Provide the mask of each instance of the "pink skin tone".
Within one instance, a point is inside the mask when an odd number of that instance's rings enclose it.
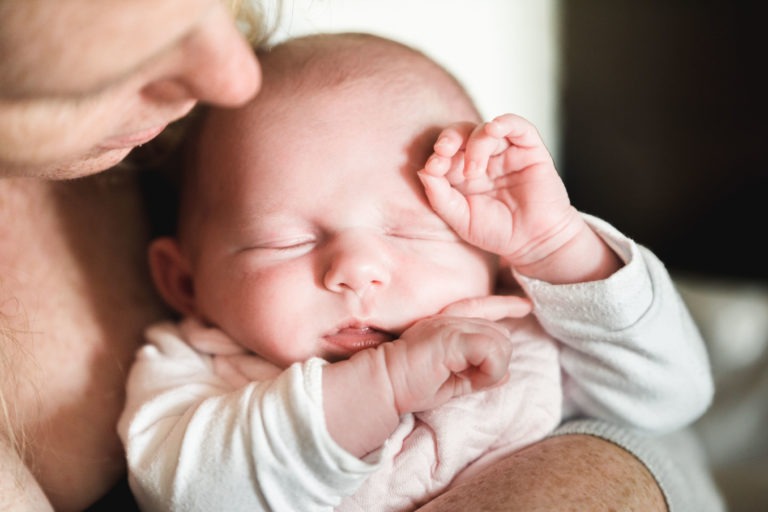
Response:
[[[489,296],[495,285],[496,257],[461,240],[429,206],[416,174],[429,152],[430,140],[422,135],[427,127],[451,122],[451,111],[439,101],[433,108],[413,109],[410,103],[393,104],[385,117],[380,112],[380,93],[367,83],[337,92],[321,90],[291,98],[289,109],[280,95],[269,88],[243,109],[213,111],[204,126],[197,155],[206,198],[194,203],[205,212],[202,222],[190,229],[192,240],[161,238],[154,242],[149,255],[154,277],[162,296],[181,313],[195,315],[225,331],[240,344],[281,368],[316,355],[333,362],[324,368],[324,404],[329,432],[341,446],[359,457],[379,447],[397,426],[402,413],[431,409],[456,396],[495,385],[504,378],[512,351],[505,327],[494,320],[526,315],[531,305],[520,297]],[[214,171],[226,168],[226,176]]]
[[[235,107],[250,99],[258,90],[261,78],[259,66],[249,45],[238,31],[231,15],[222,0],[115,0],[108,2],[94,2],[90,0],[57,0],[54,9],[47,0],[26,0],[1,6],[0,35],[0,104],[0,177],[19,176],[64,179],[96,173],[117,164],[135,147],[155,137],[171,122],[187,114],[198,101]]]
[[[130,364],[141,332],[136,327],[158,318],[165,311],[149,292],[134,250],[145,244],[144,214],[131,176],[124,185],[93,188],[91,180],[61,184],[33,178],[70,179],[103,171],[121,161],[134,147],[151,139],[171,122],[187,114],[197,101],[225,106],[241,105],[257,93],[262,78],[250,44],[242,37],[225,3],[219,0],[0,0],[0,199],[4,242],[0,251],[2,328],[12,333],[2,335],[2,393],[25,460],[2,434],[0,438],[0,510],[81,511],[104,494],[124,472],[124,456],[114,427],[123,401],[124,370]],[[65,187],[67,201],[60,200]]]
[[[555,284],[577,283],[607,278],[623,265],[620,259],[589,227],[570,203],[566,190],[550,156],[534,126],[526,120],[513,114],[504,114],[487,123],[457,123],[443,130],[434,146],[434,151],[419,174],[431,205],[463,239],[492,253],[500,255],[509,266],[524,275]]]

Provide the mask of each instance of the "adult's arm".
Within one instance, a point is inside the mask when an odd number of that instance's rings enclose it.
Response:
[[[704,458],[690,431],[684,430],[663,438],[651,438],[602,422],[591,420],[565,422],[552,436],[513,454],[427,504],[419,512],[449,512],[470,510],[522,512],[573,510],[588,510],[594,512],[617,510],[652,512],[721,512],[725,510],[722,500],[711,478]]]

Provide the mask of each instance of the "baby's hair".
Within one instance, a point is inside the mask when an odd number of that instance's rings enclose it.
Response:
[[[350,85],[361,80],[369,80],[382,86],[403,86],[403,92],[412,92],[412,88],[422,86],[440,94],[443,101],[454,99],[457,105],[470,109],[476,118],[480,118],[476,106],[459,80],[442,66],[422,52],[403,43],[369,33],[346,32],[314,34],[295,38],[276,45],[263,47],[257,53],[262,66],[264,78],[264,88],[279,87],[281,91],[303,92],[311,94],[320,90]]]

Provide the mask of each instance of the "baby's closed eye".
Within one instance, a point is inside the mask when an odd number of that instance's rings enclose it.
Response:
[[[458,242],[460,239],[453,230],[441,221],[440,222],[420,223],[415,223],[394,227],[388,228],[386,234],[389,236],[406,239],[416,240],[446,242]]]
[[[271,254],[276,255],[295,255],[302,254],[311,250],[317,243],[317,237],[308,233],[303,235],[295,235],[270,238],[254,238],[245,243],[239,248],[239,252],[257,252],[267,255]]]

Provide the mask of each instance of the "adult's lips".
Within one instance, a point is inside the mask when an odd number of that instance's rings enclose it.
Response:
[[[113,137],[102,144],[102,147],[107,150],[132,148],[145,143],[151,140],[161,133],[165,129],[166,125],[165,124]]]

